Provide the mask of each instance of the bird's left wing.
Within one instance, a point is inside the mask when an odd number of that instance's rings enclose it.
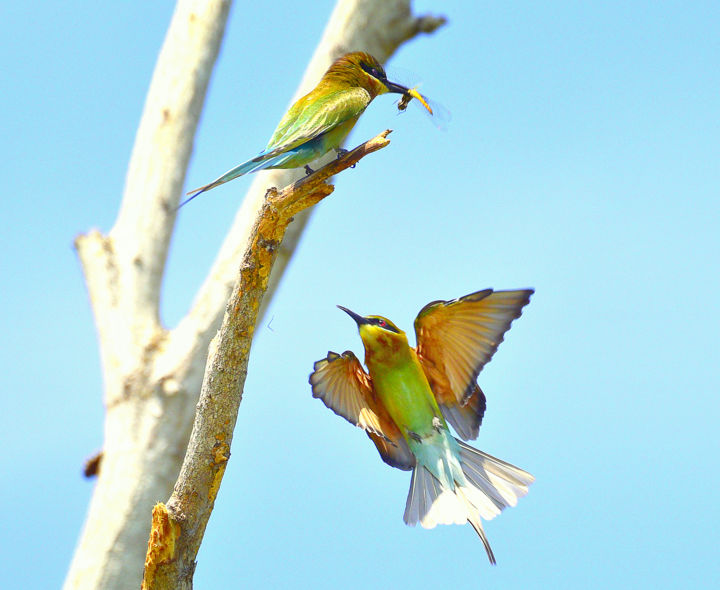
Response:
[[[286,152],[336,127],[359,117],[372,100],[370,95],[364,88],[349,88],[329,93],[320,97],[315,97],[312,93],[304,97],[292,106],[280,122],[262,155],[265,157]]]
[[[475,438],[485,409],[485,397],[476,382],[479,373],[496,351],[512,321],[520,316],[523,308],[528,302],[533,290],[494,291],[487,289],[450,301],[435,301],[425,306],[418,315],[415,321],[418,355],[443,414],[465,440]]]
[[[375,394],[370,376],[366,373],[356,356],[349,350],[340,355],[329,351],[326,358],[318,361],[314,364],[314,370],[309,379],[314,397],[321,399],[327,407],[353,424],[363,429],[373,441],[385,462],[401,469],[410,469],[414,464],[414,457],[410,451],[399,429]]]

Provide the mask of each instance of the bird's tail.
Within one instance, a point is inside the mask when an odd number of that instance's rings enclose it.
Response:
[[[460,463],[463,477],[454,477],[454,489],[448,489],[419,461],[413,473],[404,516],[406,524],[413,526],[419,522],[425,528],[432,528],[439,524],[463,524],[468,521],[480,537],[491,563],[495,564],[494,555],[482,527],[481,518],[487,520],[494,518],[506,507],[516,505],[518,499],[527,494],[529,485],[535,480],[532,475],[512,465],[473,448],[456,439],[460,449]]]
[[[249,160],[238,165],[210,183],[188,192],[188,198],[183,201],[178,207],[178,209],[186,204],[201,194],[218,186],[234,179],[240,176],[260,170],[273,167],[280,163],[282,159],[287,157],[286,153],[271,155],[267,153],[261,153],[261,154]]]

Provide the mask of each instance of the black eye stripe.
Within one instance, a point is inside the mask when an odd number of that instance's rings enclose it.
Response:
[[[399,333],[398,329],[384,319],[371,319],[371,323],[376,325],[381,328],[395,333]]]
[[[386,76],[383,70],[369,65],[365,63],[360,63],[363,70],[372,76],[380,80],[384,80]]]

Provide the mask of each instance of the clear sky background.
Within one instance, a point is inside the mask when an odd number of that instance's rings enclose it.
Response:
[[[719,431],[720,309],[720,3],[709,2],[491,2],[422,0],[415,10],[445,13],[450,23],[437,33],[406,44],[388,64],[415,73],[423,91],[453,113],[447,132],[437,131],[416,108],[398,116],[393,96],[375,100],[349,138],[352,146],[391,126],[391,145],[338,177],[336,192],[317,209],[255,340],[229,467],[198,559],[197,588],[656,588],[720,587]],[[107,231],[116,217],[129,155],[152,71],[172,12],[173,2],[71,3],[6,3],[2,9],[2,173],[0,349],[2,521],[0,556],[4,588],[59,588],[77,540],[94,483],[80,477],[82,461],[102,445],[102,384],[94,326],[72,238],[94,226]],[[537,292],[480,378],[489,405],[476,446],[531,471],[537,479],[526,499],[485,526],[499,563],[493,569],[470,526],[412,529],[401,521],[410,474],[387,468],[365,436],[313,399],[306,380],[314,362],[330,350],[362,352],[354,323],[334,305],[386,316],[409,331],[417,311],[431,299],[450,299],[487,287],[502,289],[532,286]],[[269,15],[265,2],[236,2],[208,97],[187,180],[188,189],[205,183],[263,148],[299,81],[335,2],[278,0]],[[209,193],[182,210],[172,247],[161,312],[171,327],[186,311],[251,180],[244,177]]]

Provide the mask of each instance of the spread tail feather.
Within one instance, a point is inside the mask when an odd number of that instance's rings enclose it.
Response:
[[[529,485],[535,480],[532,475],[512,465],[473,448],[456,439],[460,449],[459,458],[464,478],[455,478],[454,489],[447,489],[440,482],[423,464],[419,463],[414,468],[404,516],[404,522],[412,527],[419,522],[424,528],[432,528],[439,524],[462,524],[468,521],[480,537],[491,563],[495,565],[495,558],[482,528],[481,519],[492,519],[508,506],[515,506],[519,498],[527,494]]]

